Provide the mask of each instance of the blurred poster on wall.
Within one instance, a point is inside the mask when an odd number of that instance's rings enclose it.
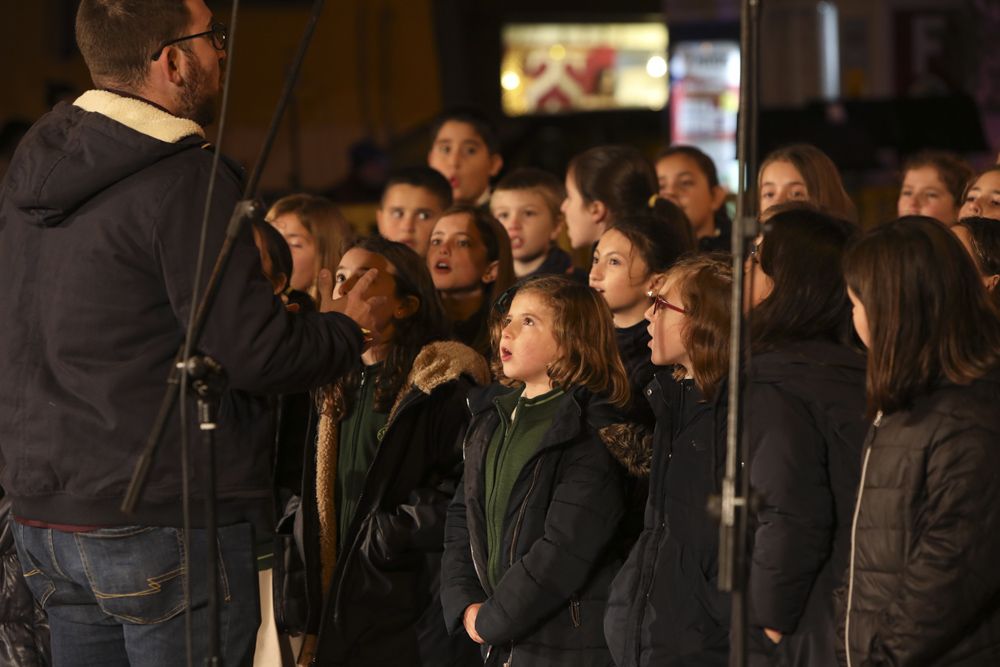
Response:
[[[960,40],[955,40],[955,35],[961,33],[962,13],[957,10],[945,10],[937,8],[901,9],[893,13],[895,56],[896,91],[899,96],[922,97],[948,95],[964,88],[966,74],[974,63],[967,61],[967,50]]]
[[[509,116],[628,109],[663,109],[668,102],[667,28],[661,21],[622,23],[511,23],[502,27],[503,52],[500,75],[503,111]]]
[[[700,40],[674,44],[670,62],[670,81],[672,96],[670,114],[672,144],[685,144],[697,146],[714,160],[723,185],[732,191],[736,190],[738,175],[736,157],[736,137],[740,76],[740,55],[738,42],[725,40]]]

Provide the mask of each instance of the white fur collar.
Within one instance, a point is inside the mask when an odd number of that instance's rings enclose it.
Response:
[[[74,105],[86,111],[99,113],[136,131],[166,143],[175,143],[187,137],[194,135],[205,138],[204,129],[195,122],[174,116],[150,104],[138,99],[122,96],[105,90],[91,90],[86,92],[75,101]]]

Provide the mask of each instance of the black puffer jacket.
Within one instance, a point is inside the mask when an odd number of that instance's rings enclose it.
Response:
[[[848,553],[850,520],[860,472],[861,451],[867,426],[865,419],[864,357],[850,348],[830,342],[808,341],[790,344],[777,351],[759,354],[753,358],[746,391],[747,421],[751,443],[751,483],[761,502],[757,516],[749,584],[752,633],[751,646],[767,663],[816,667],[836,664],[835,618],[832,600],[833,590],[843,582]],[[786,635],[777,647],[762,634],[766,626]]]
[[[728,660],[729,598],[717,590],[718,525],[707,513],[708,496],[719,492],[725,461],[726,410],[724,396],[707,403],[692,380],[675,381],[668,372],[660,371],[644,392],[656,416],[650,485],[643,532],[612,585],[605,620],[605,634],[617,667],[684,665],[726,665]]]
[[[496,384],[470,394],[471,419],[464,442],[465,466],[463,482],[448,510],[442,571],[442,600],[446,623],[453,633],[464,632],[463,615],[469,604],[482,603],[475,626],[486,643],[487,664],[497,664],[512,653],[512,662],[520,667],[560,665],[593,666],[611,664],[601,627],[608,587],[618,565],[612,542],[623,512],[622,474],[598,432],[609,437],[618,418],[615,411],[587,392],[579,389],[559,399],[562,403],[537,452],[525,463],[512,491],[502,534],[504,572],[495,590],[486,579],[487,564],[483,477],[487,448],[500,420],[493,398],[513,390]]]
[[[45,612],[34,599],[24,580],[13,537],[10,500],[0,491],[0,665],[15,667],[43,667],[50,664],[49,627]]]
[[[940,665],[986,666],[1000,664],[1000,467],[1000,373],[966,386],[946,385],[916,400],[911,408],[877,418],[869,435],[854,522],[846,608],[840,617],[848,641],[839,648],[849,651],[849,667]]]
[[[337,417],[326,413],[320,419],[316,448],[310,448],[302,503],[312,617],[307,624],[311,632],[318,632],[314,663],[321,665],[447,665],[452,657],[437,597],[446,510],[461,477],[462,459],[458,444],[468,418],[466,400],[469,389],[490,379],[485,361],[470,348],[455,342],[435,342],[424,347],[413,362],[411,372],[392,409],[366,478],[354,519],[349,526],[336,526],[337,511],[332,491],[337,462]],[[432,606],[433,612],[425,623],[418,622]],[[342,553],[335,553],[338,542],[346,545]]]

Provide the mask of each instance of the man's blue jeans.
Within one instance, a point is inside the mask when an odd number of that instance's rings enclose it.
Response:
[[[185,605],[183,585],[183,530],[163,527],[116,527],[76,533],[14,524],[16,543],[26,583],[49,615],[53,661],[56,666],[119,666],[166,667],[183,666],[186,661]],[[248,523],[219,528],[220,650],[224,667],[251,665],[259,619],[259,604],[252,528]],[[191,530],[191,585],[194,665],[201,665],[206,657],[208,642],[206,531]]]

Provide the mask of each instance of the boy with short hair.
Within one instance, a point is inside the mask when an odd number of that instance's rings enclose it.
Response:
[[[473,109],[461,108],[448,111],[438,117],[432,128],[432,143],[428,156],[428,165],[442,174],[451,186],[455,204],[469,204],[483,206],[488,204],[490,194],[489,181],[499,173],[503,165],[496,128],[483,114]]]
[[[388,240],[402,243],[410,247],[422,257],[426,257],[432,230],[441,213],[452,205],[452,189],[447,180],[437,171],[429,167],[418,166],[401,169],[391,174],[384,189],[376,215],[376,220],[379,234]]]
[[[566,195],[563,185],[557,177],[543,170],[535,168],[521,168],[510,173],[499,182],[490,199],[491,212],[504,226],[510,238],[515,272],[518,278],[543,274],[567,274],[576,279],[586,280],[586,272],[574,269],[570,256],[556,244],[564,225],[564,218],[560,208]]]

